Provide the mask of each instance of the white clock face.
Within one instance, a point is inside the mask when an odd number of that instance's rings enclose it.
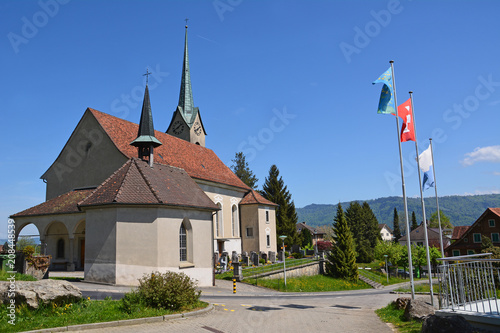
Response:
[[[173,124],[172,130],[174,134],[181,134],[184,130],[185,125],[180,121],[178,120],[179,121],[175,121]]]

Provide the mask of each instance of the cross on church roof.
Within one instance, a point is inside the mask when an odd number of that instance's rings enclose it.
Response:
[[[148,81],[149,75],[153,74],[150,72],[149,71],[148,67],[147,70],[145,74],[142,75],[145,76],[146,76],[146,85],[148,85]]]

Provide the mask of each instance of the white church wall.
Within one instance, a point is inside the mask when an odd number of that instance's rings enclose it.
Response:
[[[117,208],[95,208],[86,210],[86,242],[85,257],[84,280],[92,282],[99,282],[112,284],[116,284],[116,226]]]

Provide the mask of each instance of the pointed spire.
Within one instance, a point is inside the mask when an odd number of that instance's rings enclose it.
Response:
[[[138,155],[140,159],[145,159],[145,157],[149,157],[149,163],[151,167],[153,164],[153,148],[159,146],[163,144],[156,138],[154,134],[154,130],[151,107],[150,102],[148,85],[146,84],[143,103],[137,138],[129,144],[138,147]],[[147,72],[146,75],[150,75]]]
[[[192,119],[194,112],[194,105],[190,77],[189,61],[188,52],[188,43],[187,30],[188,26],[186,24],[185,37],[185,43],[183,65],[179,101],[178,106],[180,107],[187,122],[191,125]]]
[[[154,146],[158,146],[162,144],[154,135],[154,130],[152,114],[150,102],[148,85],[146,85],[142,109],[141,116],[137,138],[130,144],[138,147],[147,144],[148,147],[151,143]]]

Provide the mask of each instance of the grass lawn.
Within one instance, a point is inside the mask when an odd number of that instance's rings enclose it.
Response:
[[[99,301],[93,301],[86,299],[80,302],[58,306],[57,305],[43,306],[36,310],[30,310],[24,305],[20,306],[16,308],[16,320],[14,326],[8,323],[8,310],[6,305],[0,305],[0,318],[4,318],[0,323],[0,332],[15,332],[72,325],[101,322],[139,318],[159,316],[176,313],[191,311],[204,308],[209,304],[199,300],[194,306],[175,312],[163,309],[156,309],[145,307],[138,308],[137,311],[130,313],[123,311],[120,306],[121,302],[109,300]]]
[[[415,284],[414,287],[414,291],[417,292],[421,292],[430,293],[430,290],[429,283],[423,283],[421,284]],[[411,292],[411,288],[409,287],[402,287],[395,290],[397,292]],[[435,294],[439,293],[439,287],[437,284],[433,284],[433,293]]]
[[[283,279],[244,279],[246,283],[252,284],[272,289],[280,291],[295,292],[311,292],[334,291],[365,289],[371,288],[369,285],[360,280],[354,282],[341,279],[332,278],[327,276],[319,275],[313,276],[306,276],[291,278],[287,278],[287,286],[285,291]]]
[[[397,328],[398,332],[405,333],[407,332],[412,333],[417,333],[421,331],[422,323],[416,320],[406,321],[404,317],[404,309],[399,310],[395,304],[392,303],[387,306],[383,308],[376,310],[375,313],[385,322],[391,323]]]
[[[16,273],[15,276],[15,281],[37,281],[37,279],[29,275],[22,274],[20,273]],[[11,278],[11,274],[7,273],[6,271],[0,270],[0,281],[8,281],[7,278]]]

